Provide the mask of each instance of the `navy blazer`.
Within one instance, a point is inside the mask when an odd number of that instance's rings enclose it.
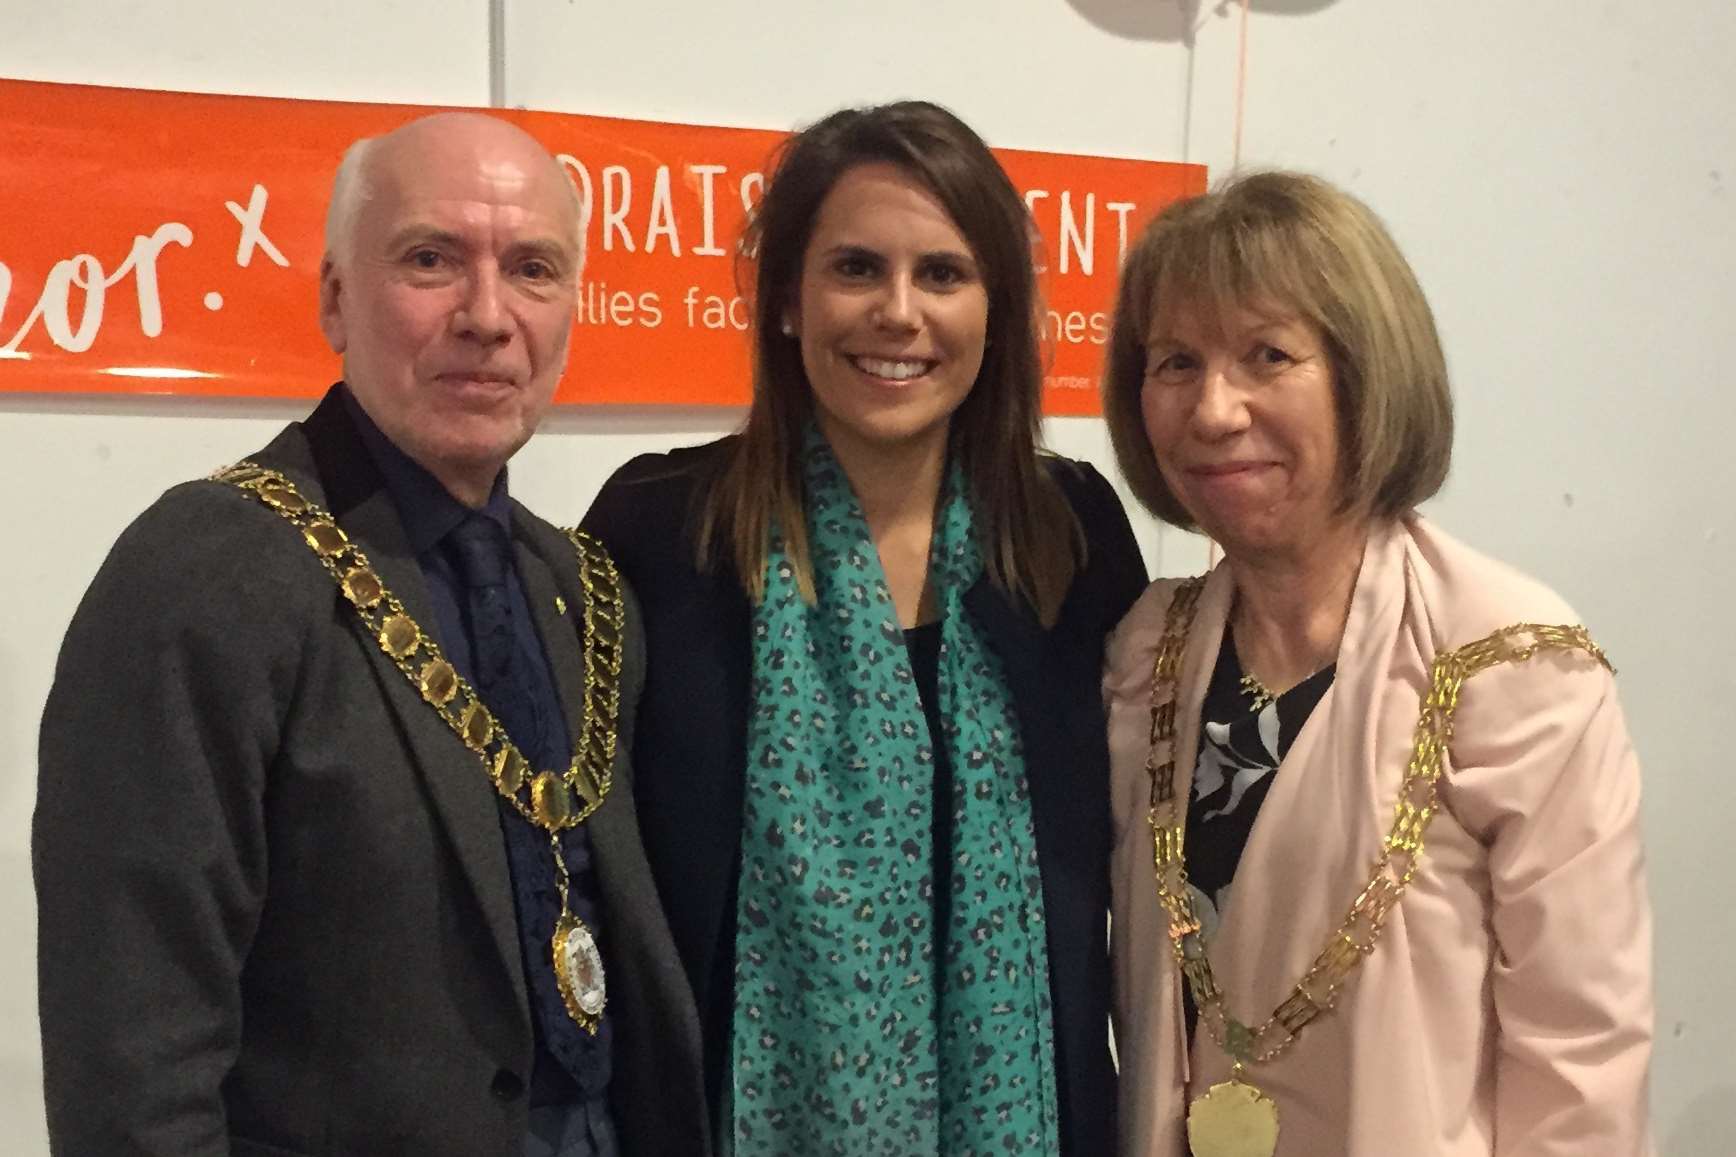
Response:
[[[706,1086],[713,1120],[717,1120],[732,1025],[735,924],[751,671],[750,602],[732,566],[699,569],[695,558],[696,502],[727,459],[730,438],[707,445],[633,459],[607,481],[583,523],[607,545],[640,599],[645,624],[647,669],[632,760],[643,841],[678,950],[698,1001],[704,1045]],[[1106,945],[1111,837],[1108,756],[1100,686],[1104,639],[1146,585],[1145,569],[1123,509],[1107,482],[1090,465],[1054,457],[1046,460],[1083,528],[1089,557],[1068,591],[1055,626],[1045,631],[1031,609],[985,579],[966,593],[965,604],[1002,659],[1025,743],[1047,924],[1063,1151],[1076,1157],[1097,1157],[1115,1149],[1116,1090],[1108,1039],[1110,976]]]

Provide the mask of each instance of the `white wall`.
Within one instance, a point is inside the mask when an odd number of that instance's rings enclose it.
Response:
[[[1736,693],[1728,599],[1736,539],[1728,504],[1736,474],[1725,431],[1736,411],[1725,387],[1736,358],[1733,300],[1736,71],[1736,18],[1726,6],[1667,0],[1648,5],[1338,0],[1253,0],[1243,159],[1310,168],[1351,187],[1385,215],[1415,263],[1441,319],[1459,391],[1461,426],[1454,478],[1433,512],[1456,532],[1549,581],[1574,601],[1621,669],[1623,693],[1649,774],[1647,806],[1659,948],[1658,1140],[1665,1157],[1726,1157],[1736,1136],[1736,1017],[1724,999],[1736,927],[1722,887],[1736,876],[1727,762],[1714,723]],[[780,0],[623,4],[506,0],[503,87],[508,102],[564,111],[785,128],[845,104],[916,95],[947,102],[997,145],[1206,162],[1219,174],[1231,160],[1237,9],[1185,11],[1179,0],[886,0],[869,7]],[[79,594],[118,529],[166,485],[249,451],[302,408],[278,403],[0,397],[0,475],[11,498],[0,599],[11,611],[0,649],[0,867],[0,1025],[0,1133],[19,1157],[45,1154],[34,1016],[34,924],[27,855],[37,721],[61,633]],[[29,6],[10,0],[0,18],[0,76],[310,98],[486,104],[490,90],[487,0],[257,1],[70,0]],[[704,439],[733,425],[734,411],[609,410],[562,411],[518,461],[514,490],[553,518],[576,518],[606,473],[635,451]],[[1205,557],[1197,541],[1145,530],[1148,559],[1166,574],[1197,569]],[[1110,467],[1107,443],[1094,421],[1051,421],[1051,444]]]

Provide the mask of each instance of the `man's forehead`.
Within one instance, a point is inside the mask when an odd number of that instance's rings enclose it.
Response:
[[[443,114],[412,123],[380,139],[369,155],[372,182],[406,200],[420,196],[482,200],[516,201],[530,208],[546,198],[551,205],[568,198],[565,177],[558,162],[533,138],[514,125],[478,114]]]
[[[440,156],[399,155],[382,158],[372,181],[382,200],[394,200],[404,204],[439,203],[502,206],[534,213],[541,212],[556,215],[570,207],[571,198],[562,185],[564,179],[553,165],[538,165],[535,158],[493,156],[486,153],[459,153]]]
[[[460,222],[491,226],[508,225],[543,226],[559,229],[570,215],[560,212],[562,206],[558,200],[508,196],[504,197],[442,195],[436,192],[411,189],[401,195],[380,198],[381,206],[395,220],[424,219],[450,226]]]
[[[395,234],[416,229],[451,232],[508,233],[567,242],[574,236],[578,218],[570,197],[563,189],[516,171],[478,171],[475,181],[451,180],[452,175],[383,182],[364,213],[374,227]]]

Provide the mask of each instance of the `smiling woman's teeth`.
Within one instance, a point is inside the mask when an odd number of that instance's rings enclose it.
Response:
[[[851,359],[854,365],[864,372],[877,377],[892,380],[907,380],[920,376],[928,370],[930,363],[924,360],[911,361],[897,360],[884,360],[869,358],[857,357]]]

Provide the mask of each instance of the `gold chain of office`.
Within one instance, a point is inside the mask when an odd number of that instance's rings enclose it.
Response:
[[[245,461],[215,472],[210,479],[235,486],[282,516],[300,534],[350,604],[366,632],[459,739],[476,754],[498,794],[550,838],[561,907],[553,948],[556,975],[569,1014],[586,1030],[595,1033],[604,1003],[602,970],[592,934],[569,910],[569,877],[559,842],[560,833],[584,822],[600,807],[611,789],[617,744],[625,612],[621,579],[607,551],[585,531],[564,530],[575,551],[585,599],[583,611],[584,683],[581,726],[570,764],[561,771],[536,771],[479,695],[387,587],[362,550],[325,510],[310,501],[282,473]]]
[[[1241,1083],[1244,1066],[1271,1060],[1285,1051],[1308,1024],[1332,1007],[1360,961],[1374,951],[1387,918],[1418,870],[1429,824],[1436,813],[1443,755],[1447,753],[1462,686],[1473,676],[1498,664],[1522,662],[1543,651],[1580,651],[1613,671],[1606,656],[1583,627],[1517,623],[1435,657],[1415,731],[1412,755],[1397,797],[1393,822],[1369,880],[1308,971],[1266,1021],[1255,1029],[1229,1015],[1211,966],[1186,871],[1184,849],[1186,807],[1176,792],[1175,744],[1178,677],[1189,631],[1206,580],[1197,577],[1180,584],[1171,602],[1154,659],[1146,769],[1151,781],[1150,820],[1158,897],[1166,915],[1173,954],[1194,995],[1200,1022],[1235,1064],[1233,1081],[1212,1091],[1263,1099],[1261,1093]],[[1275,1111],[1270,1126],[1275,1141]]]

